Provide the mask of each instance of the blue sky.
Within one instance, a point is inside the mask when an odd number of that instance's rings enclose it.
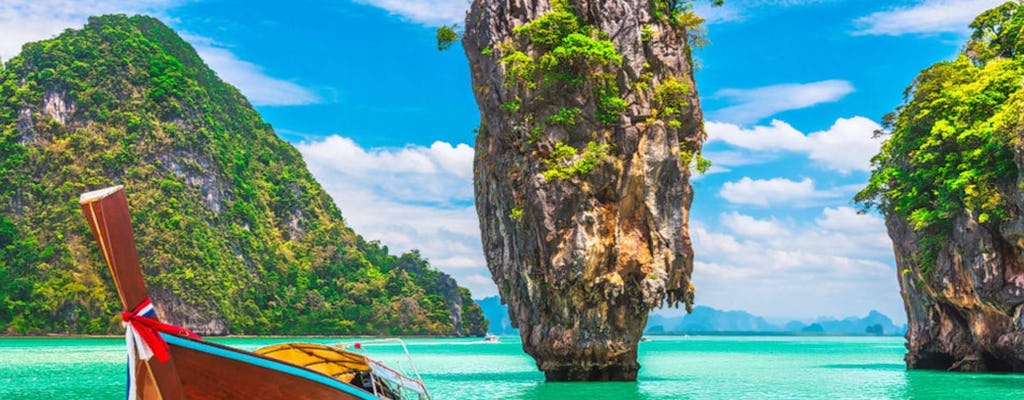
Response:
[[[704,152],[716,165],[696,181],[691,230],[697,255],[694,277],[699,304],[726,309],[742,309],[776,319],[861,315],[874,308],[899,320],[903,317],[891,247],[880,216],[856,214],[849,198],[868,180],[868,161],[880,143],[871,136],[882,116],[901,103],[903,90],[923,67],[954,56],[963,44],[971,17],[1002,2],[998,0],[726,0],[726,7],[712,9],[701,4],[711,44],[696,53],[701,65],[697,78],[710,136]],[[23,42],[51,37],[65,28],[82,26],[87,16],[114,12],[154,14],[180,32],[223,79],[238,86],[284,139],[298,146],[313,173],[337,202],[350,224],[366,238],[380,240],[394,250],[420,249],[437,267],[453,275],[479,298],[495,294],[481,252],[471,184],[472,145],[479,116],[470,88],[468,65],[460,47],[438,53],[433,30],[439,25],[463,20],[467,0],[379,0],[289,1],[145,0],[139,1],[7,0],[0,4],[0,59],[15,55]]]

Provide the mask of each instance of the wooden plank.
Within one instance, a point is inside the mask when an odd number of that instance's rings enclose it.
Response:
[[[81,195],[80,203],[114,280],[125,310],[131,310],[143,302],[148,296],[141,270],[125,192],[121,186],[117,186]],[[154,358],[130,367],[137,376],[147,378],[138,380],[140,397],[146,400],[182,400],[186,398],[174,360],[162,363]]]
[[[208,342],[196,343],[198,349],[191,349],[172,344],[171,352],[180,367],[183,385],[187,394],[191,400],[222,400],[226,399],[249,400],[253,399],[270,400],[356,400],[372,397],[369,393],[360,396],[300,377],[239,360],[223,357],[197,350],[207,347],[240,354],[261,359],[268,363],[281,363],[280,361]],[[334,379],[314,371],[309,371],[330,380]],[[180,341],[189,341],[183,337]]]

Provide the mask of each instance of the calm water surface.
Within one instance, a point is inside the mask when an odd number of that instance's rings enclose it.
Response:
[[[711,337],[655,337],[640,345],[640,361],[643,366],[637,383],[545,383],[530,357],[522,352],[518,338],[503,337],[501,344],[486,344],[478,339],[414,339],[407,342],[421,372],[435,399],[844,399],[1024,399],[1024,375],[968,374],[905,370],[902,362],[903,338]],[[124,399],[125,360],[123,339],[40,339],[0,338],[0,399]],[[212,341],[249,350],[286,341],[337,342],[329,339],[231,338]],[[372,355],[388,363],[398,360],[402,353],[397,345],[366,346]]]

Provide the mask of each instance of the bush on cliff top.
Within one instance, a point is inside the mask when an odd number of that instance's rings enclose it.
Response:
[[[1020,110],[1024,109],[1024,92],[1020,89],[1024,76],[1024,54],[1018,37],[1024,24],[1024,10],[1017,2],[1010,2],[982,14],[971,24],[974,34],[959,57],[953,60],[937,63],[921,72],[906,92],[907,101],[883,120],[888,138],[872,161],[874,167],[869,184],[855,198],[864,207],[877,207],[888,214],[894,213],[907,219],[922,236],[919,260],[926,270],[932,265],[943,238],[947,237],[955,219],[968,209],[980,223],[995,224],[1007,216],[1006,197],[1016,190],[1015,179],[1018,175],[1013,148],[1020,139],[1015,136],[1021,127]]]

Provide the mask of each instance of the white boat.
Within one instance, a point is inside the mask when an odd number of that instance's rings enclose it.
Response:
[[[487,333],[484,339],[485,344],[486,343],[500,343],[500,339],[498,336],[488,333]]]

